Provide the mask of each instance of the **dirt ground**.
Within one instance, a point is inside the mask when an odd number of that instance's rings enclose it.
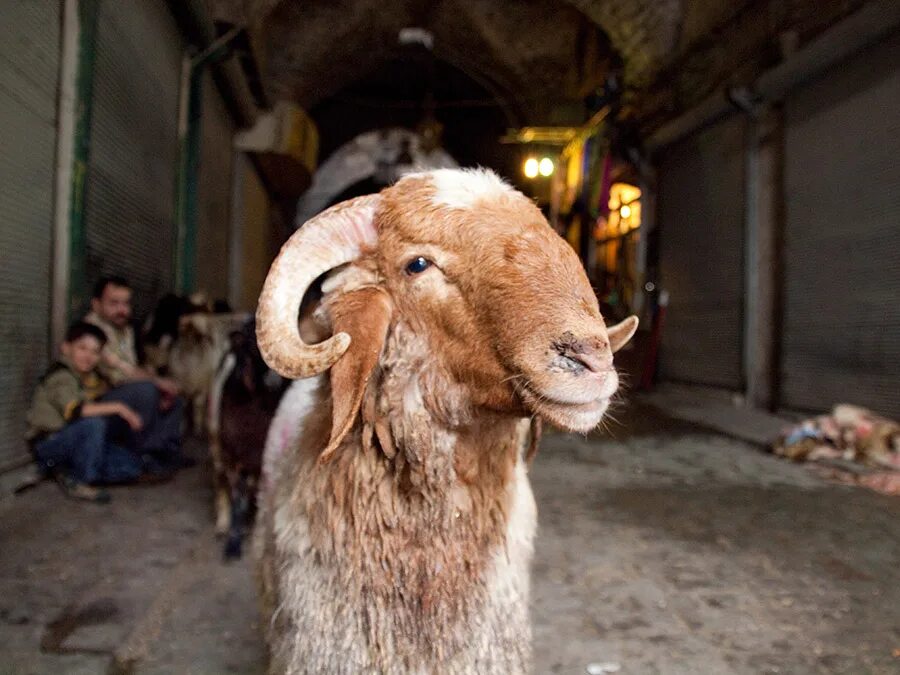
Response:
[[[900,673],[900,579],[900,501],[855,488],[824,483],[801,467],[770,457],[747,445],[632,407],[623,426],[589,437],[548,434],[531,472],[541,519],[533,577],[535,673],[824,673]],[[207,469],[202,463],[163,485],[114,489],[112,505],[98,506],[68,501],[50,482],[0,504],[0,673],[104,673],[128,671],[139,673],[262,673],[264,661],[249,561],[224,565],[214,539]]]

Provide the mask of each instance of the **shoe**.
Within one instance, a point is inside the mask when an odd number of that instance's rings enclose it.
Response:
[[[14,494],[18,495],[36,486],[47,477],[46,473],[34,462],[24,471],[20,480],[13,489]]]
[[[111,496],[106,490],[94,487],[76,480],[70,476],[61,473],[57,475],[57,481],[65,494],[70,498],[83,500],[101,504],[108,504],[111,500]]]

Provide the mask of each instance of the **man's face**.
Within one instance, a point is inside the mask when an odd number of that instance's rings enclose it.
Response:
[[[92,306],[94,310],[101,318],[119,328],[126,327],[131,317],[131,300],[132,292],[129,288],[107,283],[101,298],[92,300]]]
[[[78,373],[82,374],[86,374],[94,370],[97,365],[100,358],[102,347],[100,342],[96,337],[89,335],[83,335],[83,336],[71,342],[64,342],[62,346],[62,352],[67,358]]]

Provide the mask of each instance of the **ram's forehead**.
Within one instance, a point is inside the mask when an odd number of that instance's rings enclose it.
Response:
[[[535,236],[542,239],[554,234],[534,202],[502,180],[492,171],[484,169],[440,170],[408,175],[383,192],[383,202],[379,217],[379,241],[383,250],[391,249],[397,245],[433,244],[444,249],[469,250],[475,241],[482,241],[486,237],[496,242],[503,237],[509,236],[518,238]]]
[[[444,169],[430,172],[428,176],[434,189],[431,200],[436,205],[457,209],[468,209],[483,201],[498,201],[521,195],[516,190],[504,181],[495,173],[487,169],[469,169],[461,170]]]

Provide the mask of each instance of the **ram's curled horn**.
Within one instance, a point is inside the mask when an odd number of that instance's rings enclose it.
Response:
[[[270,367],[284,377],[295,379],[313,376],[328,370],[346,351],[350,343],[350,335],[339,333],[318,344],[308,345],[301,339],[298,328],[298,313],[302,298],[314,280],[327,271],[359,258],[364,248],[375,248],[378,239],[373,217],[380,203],[379,195],[368,195],[343,202],[324,211],[297,230],[284,245],[271,266],[260,297],[257,313],[257,337],[262,356]]]

